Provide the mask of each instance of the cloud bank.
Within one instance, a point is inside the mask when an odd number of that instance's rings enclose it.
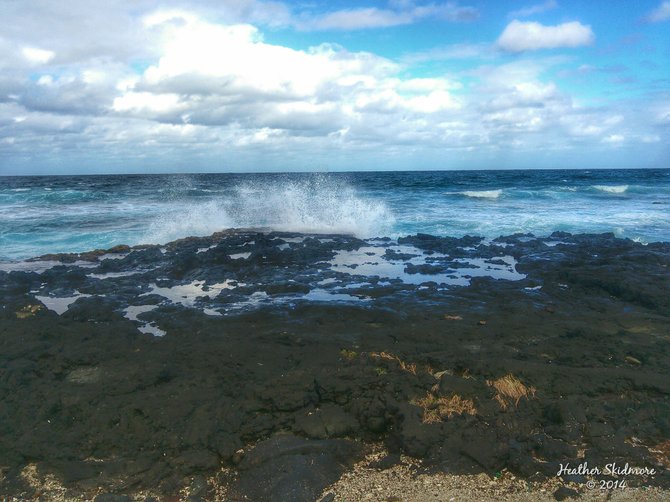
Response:
[[[497,43],[504,51],[515,52],[533,51],[542,49],[571,48],[593,44],[595,38],[590,26],[585,26],[578,22],[569,22],[554,26],[546,26],[536,22],[523,22],[516,20],[509,23],[499,38]]]
[[[256,170],[334,168],[446,167],[476,165],[484,168],[506,156],[526,155],[526,159],[551,152],[604,151],[637,143],[661,144],[667,129],[670,103],[666,98],[640,103],[589,104],[567,91],[560,80],[585,73],[566,56],[536,52],[540,49],[576,47],[594,42],[592,28],[575,22],[549,26],[512,20],[496,41],[456,45],[394,59],[329,43],[293,48],[272,37],[278,24],[329,22],[329,30],[343,29],[346,16],[333,23],[333,12],[307,17],[280,4],[254,1],[216,3],[201,2],[157,8],[153,1],[139,0],[131,13],[126,3],[114,0],[96,7],[74,0],[72,6],[38,1],[45,14],[36,18],[30,9],[15,3],[0,45],[0,174],[19,173],[25,168],[60,171],[98,169]],[[444,22],[465,21],[476,13],[454,3],[421,5],[400,0],[372,13],[350,29],[360,30],[389,22],[416,22],[421,18],[443,16]],[[424,75],[415,68],[438,61],[468,62],[458,70],[433,70]]]

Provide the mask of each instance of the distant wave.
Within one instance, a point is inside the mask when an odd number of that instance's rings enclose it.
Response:
[[[472,191],[466,191],[458,192],[458,194],[468,197],[474,198],[495,199],[499,198],[502,195],[503,191],[501,188],[496,190]]]
[[[75,252],[121,244],[164,243],[183,237],[210,235],[216,231],[239,227],[303,232],[352,234],[362,238],[387,236],[393,238],[420,233],[441,236],[475,235],[489,238],[521,232],[547,236],[556,230],[574,233],[616,232],[620,237],[640,237],[649,242],[670,242],[670,178],[667,171],[643,170],[635,171],[595,171],[585,176],[582,171],[470,172],[461,171],[392,173],[268,174],[232,174],[0,178],[0,259],[17,259],[55,252]]]
[[[163,213],[156,216],[144,238],[145,242],[164,243],[178,238],[195,235],[207,235],[226,228],[256,228],[309,233],[337,233],[354,235],[358,237],[370,237],[387,235],[395,222],[393,215],[382,201],[364,197],[352,187],[341,181],[322,175],[315,175],[303,180],[287,180],[238,184],[226,194],[201,203],[186,201],[167,207]]]
[[[625,193],[628,189],[630,185],[593,185],[592,188],[603,192],[617,194]]]

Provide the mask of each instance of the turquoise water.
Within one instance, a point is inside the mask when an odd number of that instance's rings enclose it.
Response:
[[[76,252],[122,244],[161,243],[192,235],[207,235],[226,228],[247,227],[305,232],[348,233],[362,237],[391,236],[424,233],[443,236],[479,235],[490,238],[520,232],[542,236],[558,230],[574,233],[606,232],[643,242],[670,241],[670,170],[574,170],[526,171],[394,172],[310,174],[235,174],[0,177],[0,260],[16,260],[53,252]]]

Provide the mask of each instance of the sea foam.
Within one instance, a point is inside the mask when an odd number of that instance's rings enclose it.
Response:
[[[502,195],[503,191],[501,188],[496,190],[471,191],[467,191],[457,192],[461,195],[468,197],[474,198],[497,199]]]
[[[388,234],[395,221],[391,212],[382,201],[365,196],[344,182],[322,175],[314,175],[303,180],[277,178],[255,183],[243,183],[232,187],[208,201],[196,203],[176,200],[154,219],[143,240],[152,243],[162,243],[187,236],[206,235],[228,228],[258,228],[284,231],[325,234],[330,233],[350,234],[359,237],[382,236]]]
[[[630,185],[593,185],[593,188],[602,192],[617,194],[625,193],[628,189]]]

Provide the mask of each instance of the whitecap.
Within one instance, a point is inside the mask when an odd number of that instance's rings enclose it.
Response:
[[[503,191],[501,188],[496,190],[472,191],[467,191],[457,192],[461,195],[468,197],[474,198],[497,199],[502,195]]]
[[[600,191],[608,193],[618,194],[625,193],[628,189],[630,185],[593,185],[593,188]]]

